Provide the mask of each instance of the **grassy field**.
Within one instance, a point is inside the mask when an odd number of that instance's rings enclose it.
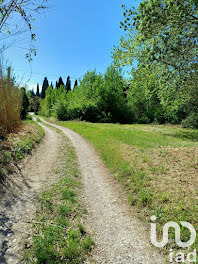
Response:
[[[95,124],[83,122],[56,122],[59,124],[67,127],[77,132],[92,143],[113,175],[125,186],[131,205],[135,206],[137,213],[142,220],[149,222],[152,215],[157,215],[159,232],[164,224],[169,221],[189,221],[198,231],[198,204],[197,200],[198,190],[198,130],[189,130],[174,126],[142,125]],[[189,232],[184,228],[182,231],[182,240],[185,241],[189,239]],[[170,247],[176,248],[173,238]],[[174,239],[174,232],[170,234]]]
[[[83,216],[86,212],[80,199],[81,186],[80,181],[80,174],[76,154],[74,149],[67,137],[65,137],[58,129],[54,129],[64,138],[64,144],[60,150],[57,166],[54,168],[54,172],[58,180],[58,182],[39,195],[37,212],[33,226],[34,230],[34,236],[33,236],[31,248],[25,252],[26,263],[35,263],[39,264],[48,263],[58,263],[79,264],[84,263],[88,256],[93,244],[93,241],[87,233],[83,225]]]
[[[6,182],[6,176],[14,171],[16,163],[24,158],[26,154],[30,154],[35,145],[40,142],[44,135],[44,130],[37,124],[31,120],[25,120],[27,121],[23,121],[20,127],[16,133],[8,134],[8,136],[1,139],[0,140],[0,183],[2,183]]]

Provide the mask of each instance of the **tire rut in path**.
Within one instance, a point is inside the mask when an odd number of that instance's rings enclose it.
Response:
[[[41,124],[45,131],[45,135],[43,140],[32,156],[28,156],[21,164],[20,174],[12,175],[18,178],[14,179],[15,184],[16,182],[17,187],[5,196],[0,203],[0,246],[1,244],[0,261],[1,264],[19,264],[23,262],[23,255],[24,245],[31,237],[31,230],[32,224],[27,223],[35,217],[37,195],[48,186],[51,185],[57,181],[57,176],[54,172],[54,168],[56,168],[56,164],[58,157],[59,150],[62,145],[62,143],[60,135],[56,133],[54,129],[45,126]]]
[[[120,197],[122,195],[119,189],[119,185],[114,183],[113,179],[108,173],[99,157],[89,143],[78,134],[67,128],[41,120],[45,123],[47,123],[63,131],[66,136],[70,138],[76,150],[84,183],[84,197],[86,204],[88,207],[88,218],[87,223],[89,226],[88,228],[91,233],[96,244],[96,251],[94,255],[95,260],[100,263],[115,264],[160,264],[165,262],[162,256],[150,245],[148,236],[144,226],[138,219],[130,214],[130,210],[126,198]]]

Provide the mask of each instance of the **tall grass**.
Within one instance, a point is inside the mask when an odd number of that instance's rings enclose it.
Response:
[[[0,136],[4,136],[8,133],[12,132],[19,126],[20,122],[21,100],[21,94],[19,89],[15,84],[13,78],[11,78],[11,71],[10,67],[8,68],[6,76],[3,72],[2,68],[0,66]]]

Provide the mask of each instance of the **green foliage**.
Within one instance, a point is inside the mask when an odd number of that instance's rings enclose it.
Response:
[[[35,96],[34,101],[34,106],[33,104],[34,109],[34,113],[37,115],[38,115],[40,106],[40,100],[38,96]]]
[[[109,67],[104,75],[98,74],[94,71],[86,73],[78,86],[76,85],[74,90],[70,91],[68,88],[65,92],[64,86],[54,90],[49,87],[46,92],[45,100],[41,103],[41,107],[40,114],[47,116],[54,116],[61,120],[70,120],[75,119],[88,121],[93,122],[118,122],[122,123],[129,122],[131,118],[124,94],[123,90],[125,84],[120,70],[116,70],[112,65],[111,67]],[[69,78],[68,81],[69,84]]]
[[[136,31],[135,43],[137,48],[140,52],[139,56],[145,59],[145,56],[150,62],[154,61],[174,67],[175,70],[186,70],[191,69],[191,64],[197,59],[197,25],[198,21],[197,14],[197,3],[193,0],[184,1],[184,0],[177,1],[171,0],[147,0],[142,2],[141,1],[137,10],[129,9],[124,6],[124,20],[121,25],[131,38]]]
[[[178,1],[168,0],[148,0],[141,1],[138,8],[128,8],[123,4],[124,12],[124,18],[120,25],[126,33],[121,38],[119,46],[114,48],[113,57],[116,66],[135,66],[132,70],[132,80],[128,98],[132,112],[134,112],[136,122],[155,122],[162,123],[166,122],[175,123],[179,123],[186,118],[193,112],[197,113],[197,84],[198,68],[197,59],[198,55],[197,28],[198,21],[197,14],[197,2],[192,0],[186,1],[182,0]]]
[[[21,95],[22,99],[21,106],[21,112],[20,116],[22,120],[26,119],[28,113],[29,107],[29,102],[28,97],[27,97],[25,88],[21,88],[20,91],[21,89]]]
[[[138,69],[133,71],[133,77],[128,93],[128,103],[133,114],[134,118],[137,123],[149,123],[153,122],[162,123],[164,122],[164,114],[163,107],[160,103],[160,99],[158,97],[159,83],[157,79],[158,74],[159,70],[157,67],[149,67],[143,66]]]
[[[193,113],[189,115],[186,119],[182,121],[182,125],[186,128],[198,128],[198,113]]]
[[[132,121],[132,119],[129,112],[124,95],[124,87],[125,83],[120,70],[116,69],[112,66],[108,67],[106,72],[104,76],[104,82],[102,88],[100,92],[100,96],[101,96],[104,109],[104,110],[106,114],[110,114],[111,120],[109,121],[114,122],[126,123]]]

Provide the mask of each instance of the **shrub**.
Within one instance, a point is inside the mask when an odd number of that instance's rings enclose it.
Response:
[[[192,113],[184,120],[182,122],[183,127],[188,128],[198,128],[198,113],[194,113],[196,112]]]
[[[53,108],[53,112],[56,118],[60,119],[58,120],[62,120],[64,121],[68,119],[68,114],[67,105],[65,101],[61,100],[59,101],[55,104]]]

